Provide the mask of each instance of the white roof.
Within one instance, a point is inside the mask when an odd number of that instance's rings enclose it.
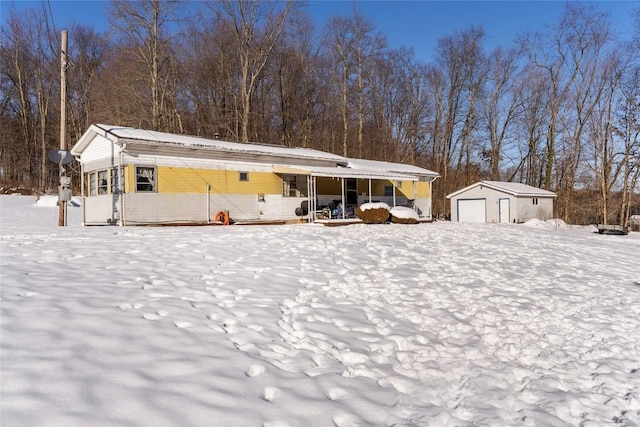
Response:
[[[340,178],[385,179],[403,181],[417,181],[421,177],[437,178],[439,175],[435,172],[415,166],[379,161],[354,159],[350,159],[337,155],[317,150],[304,148],[295,148],[262,144],[246,143],[240,143],[207,139],[199,137],[102,124],[93,124],[83,135],[71,150],[72,154],[79,155],[84,151],[98,134],[113,141],[134,142],[141,144],[177,146],[208,150],[272,156],[290,159],[319,160],[337,166],[283,165],[273,165],[274,172]]]
[[[348,166],[354,169],[360,169],[375,170],[394,173],[407,174],[422,176],[439,177],[439,174],[433,171],[416,166],[405,164],[393,163],[381,161],[356,159],[348,159]]]
[[[101,124],[91,126],[72,149],[73,154],[80,154],[96,133],[103,136],[131,141],[146,142],[153,144],[165,144],[230,152],[253,154],[271,155],[283,157],[313,159],[335,161],[344,161],[343,157],[317,150],[304,148],[296,148],[250,143],[240,143],[202,138],[194,136],[182,135],[125,127]]]
[[[417,181],[418,177],[413,174],[405,174],[375,170],[358,168],[344,167],[328,167],[301,165],[292,166],[274,165],[272,170],[276,173],[307,175],[318,177],[345,178],[398,180],[396,181]]]
[[[556,193],[521,183],[496,181],[481,181],[449,194],[445,198],[451,198],[478,186],[482,186],[510,194],[516,196],[548,197],[556,197]]]

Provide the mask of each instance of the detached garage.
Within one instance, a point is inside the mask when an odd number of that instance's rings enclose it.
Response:
[[[445,196],[451,201],[451,220],[456,222],[497,223],[510,223],[514,222],[521,223],[533,218],[544,220],[553,218],[553,199],[557,197],[555,193],[524,184],[510,182],[488,181],[481,181]]]

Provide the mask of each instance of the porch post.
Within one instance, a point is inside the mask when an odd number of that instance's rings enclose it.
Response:
[[[307,184],[308,198],[309,202],[308,204],[309,208],[308,217],[308,222],[314,222],[316,218],[315,216],[317,207],[316,204],[315,178],[308,174]]]
[[[393,182],[392,190],[393,200],[393,205],[395,208],[396,204],[396,190],[397,180]]]
[[[211,211],[210,198],[210,193],[211,187],[209,183],[206,183],[206,201],[207,205],[206,210],[207,220],[207,224],[210,224]]]
[[[315,197],[313,196],[312,185],[312,177],[309,175],[307,179],[307,190],[309,202],[309,209],[308,222],[313,222],[314,218],[315,207],[314,205]]]
[[[429,218],[432,219],[433,219],[432,203],[433,197],[433,193],[432,188],[434,179],[431,179],[429,182]]]
[[[85,186],[85,179],[84,166],[84,162],[79,159],[76,159],[80,161],[81,171],[80,170],[81,180],[81,189],[82,211],[82,225],[85,226],[86,224],[86,207]]]
[[[373,202],[372,201],[372,190],[371,179],[369,179],[368,181],[368,185],[369,203]]]
[[[124,163],[124,151],[126,147],[126,142],[120,147],[119,158],[119,171],[120,201],[120,210],[121,208],[119,226],[125,226],[126,222],[126,215],[125,217],[126,209],[125,201],[126,191],[126,171]]]
[[[345,219],[346,208],[345,197],[345,187],[344,178],[341,178],[341,192],[342,212],[342,219]]]

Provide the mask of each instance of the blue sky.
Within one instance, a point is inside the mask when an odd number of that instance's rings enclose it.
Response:
[[[486,49],[499,45],[508,45],[522,32],[540,30],[546,25],[552,25],[562,13],[565,2],[550,0],[542,1],[437,1],[415,0],[411,1],[371,0],[361,0],[356,3],[360,11],[373,22],[377,30],[386,35],[391,47],[405,46],[413,49],[420,60],[427,62],[431,60],[434,48],[438,39],[474,24],[484,26],[486,33]],[[60,29],[73,22],[91,25],[101,32],[109,28],[106,17],[107,1],[84,1],[50,0],[56,26]],[[640,1],[591,1],[610,13],[614,29],[627,39],[631,37],[632,28],[632,11],[640,7]],[[320,30],[332,14],[349,15],[353,8],[352,1],[310,0],[308,9]],[[19,8],[31,7],[40,8],[43,3],[38,0],[0,0],[0,13],[3,23],[12,3]]]

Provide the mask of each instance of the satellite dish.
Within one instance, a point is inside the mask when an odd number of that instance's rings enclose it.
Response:
[[[59,150],[49,150],[48,156],[49,160],[55,163],[60,165],[64,165],[70,163],[73,159],[73,157],[69,151],[57,149]]]

